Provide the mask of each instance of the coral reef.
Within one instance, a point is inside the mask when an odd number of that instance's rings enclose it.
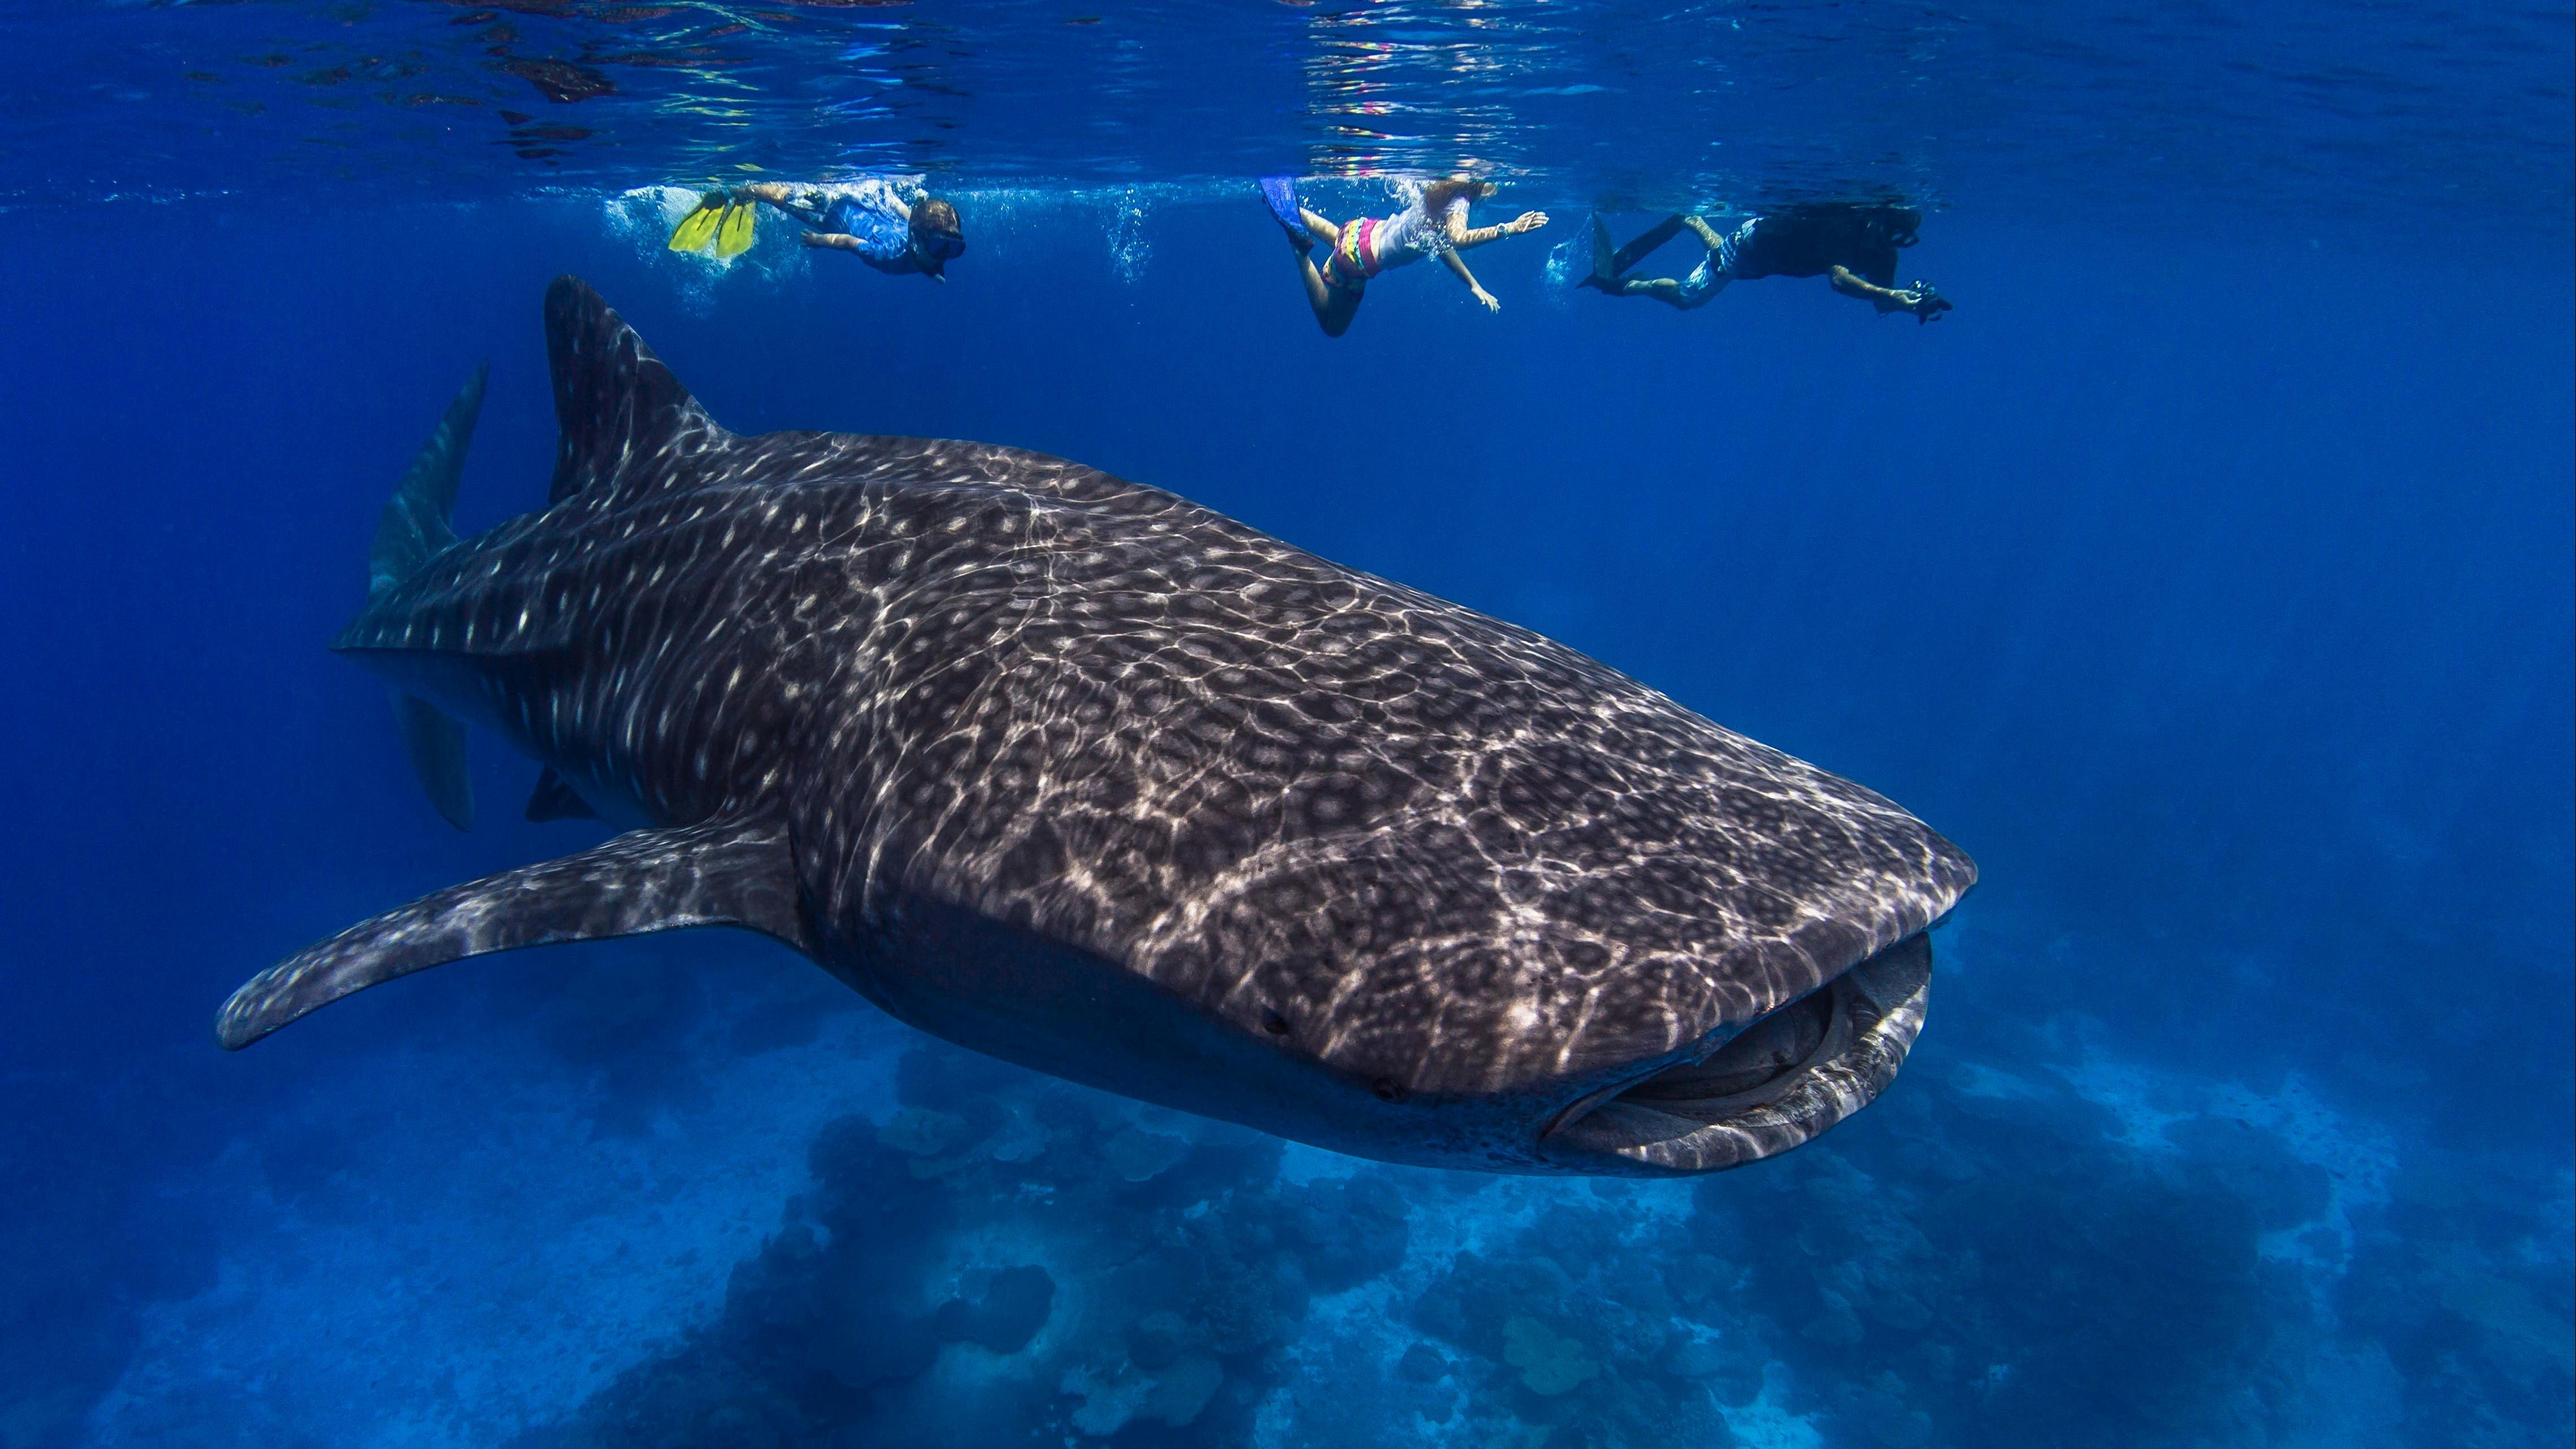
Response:
[[[1580,1449],[1820,1441],[1828,1449],[1929,1449],[2002,1443],[2270,1447],[2324,1423],[2343,1441],[2525,1445],[2529,1426],[2564,1422],[2571,1369],[2564,1245],[2543,1232],[2517,1258],[2469,1252],[2458,1226],[2477,1200],[2433,1172],[2402,1174],[2274,1101],[2170,1079],[2132,1080],[2030,1036],[2012,1073],[1984,1064],[1919,1064],[1858,1130],[1741,1172],[1684,1183],[1567,1184],[1378,1169],[1141,1107],[921,1041],[902,1055],[892,1104],[833,1122],[811,1145],[812,1179],[758,1254],[736,1268],[722,1313],[519,1449],[839,1448],[881,1444],[1511,1446]]]
[[[1569,1334],[1561,1335],[1527,1315],[1515,1315],[1504,1322],[1504,1362],[1518,1371],[1521,1384],[1536,1395],[1553,1396],[1567,1393],[1600,1374],[1599,1366],[1590,1357],[1582,1340]]]
[[[1406,1257],[1407,1208],[1381,1172],[1295,1184],[1279,1176],[1280,1143],[1167,1116],[927,1043],[908,1052],[897,1072],[898,1107],[883,1118],[844,1117],[812,1145],[813,1190],[795,1200],[761,1254],[737,1268],[722,1316],[662,1357],[626,1374],[576,1419],[526,1436],[526,1446],[824,1445],[899,1442],[929,1422],[943,1443],[1015,1442],[1034,1430],[1077,1441],[1248,1443],[1260,1401],[1290,1375],[1286,1347],[1316,1297],[1380,1279]]]

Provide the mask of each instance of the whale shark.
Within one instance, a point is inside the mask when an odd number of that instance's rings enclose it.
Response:
[[[618,833],[589,849],[434,892],[298,952],[244,984],[219,1011],[218,1042],[237,1050],[334,999],[401,975],[484,953],[701,926],[752,930],[786,944],[903,1022],[981,1053],[1139,1099],[1375,1160],[1499,1172],[1660,1177],[1730,1168],[1790,1150],[1854,1114],[1889,1086],[1925,1020],[1932,931],[1977,878],[1968,855],[1883,796],[1715,724],[1635,680],[1543,636],[1309,554],[1178,496],[1052,456],[983,443],[821,432],[729,433],[587,284],[561,277],[543,308],[559,442],[547,507],[460,541],[448,521],[486,380],[468,379],[381,516],[364,607],[331,646],[386,682],[412,763],[440,815],[470,825],[464,725],[491,730],[542,765],[529,816],[594,819]]]

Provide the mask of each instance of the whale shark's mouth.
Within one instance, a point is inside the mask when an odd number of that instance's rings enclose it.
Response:
[[[1630,1171],[1696,1173],[1731,1167],[1789,1150],[1813,1138],[1871,1102],[1894,1077],[1922,1026],[1932,966],[1928,934],[1919,933],[1865,960],[1817,990],[1762,1017],[1704,1061],[1682,1063],[1576,1105],[1547,1130],[1541,1148],[1553,1159],[1624,1159]]]

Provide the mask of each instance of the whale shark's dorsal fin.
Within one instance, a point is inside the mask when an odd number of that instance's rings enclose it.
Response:
[[[461,471],[485,392],[490,367],[481,363],[464,383],[381,512],[369,557],[369,594],[372,599],[395,588],[456,542],[451,522]],[[392,698],[401,737],[416,775],[440,815],[459,830],[470,830],[475,815],[461,725],[434,706],[414,695],[395,690]]]
[[[553,505],[597,487],[655,486],[670,481],[672,458],[730,440],[647,345],[584,281],[568,275],[556,278],[546,293],[545,320],[559,435],[558,460],[548,500]]]
[[[237,1050],[320,1006],[388,979],[467,957],[535,946],[627,936],[687,927],[734,926],[765,933],[811,956],[815,951],[785,827],[768,819],[733,819],[685,827],[634,831],[572,856],[520,868],[433,893],[300,952],[252,979],[229,998],[216,1021],[218,1042]]]

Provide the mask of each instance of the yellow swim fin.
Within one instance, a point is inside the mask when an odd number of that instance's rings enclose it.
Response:
[[[723,217],[718,232],[714,254],[721,258],[730,258],[749,250],[755,241],[755,204],[746,203],[730,208]]]
[[[669,239],[668,248],[679,253],[703,250],[716,235],[720,219],[728,208],[726,194],[721,191],[711,191],[702,196],[697,207],[680,222]]]

